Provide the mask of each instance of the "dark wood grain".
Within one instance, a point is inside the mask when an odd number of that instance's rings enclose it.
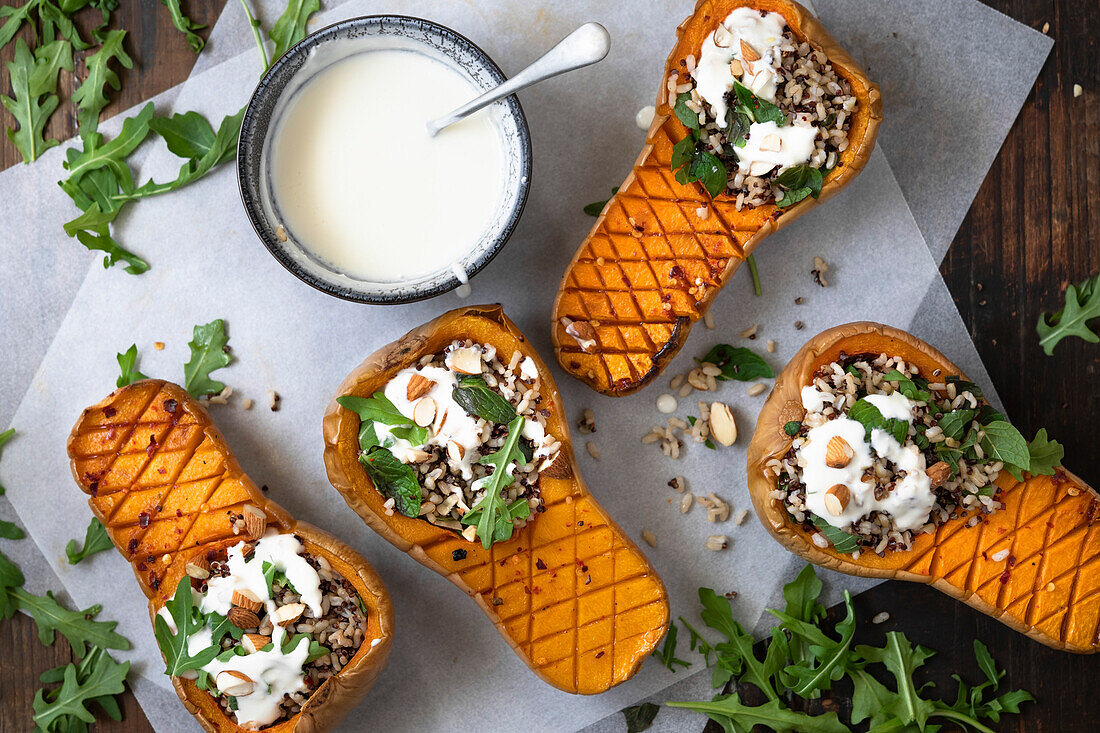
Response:
[[[1034,327],[1040,311],[1059,309],[1064,286],[1100,271],[1100,65],[1096,61],[1100,31],[1100,4],[1075,0],[985,0],[989,5],[1039,30],[1046,22],[1056,44],[940,269],[1011,417],[1029,435],[1042,426],[1067,447],[1066,465],[1092,485],[1100,485],[1100,456],[1092,426],[1100,409],[1100,390],[1096,389],[1100,347],[1073,338],[1060,344],[1051,358],[1039,348]],[[954,695],[953,671],[974,679],[978,673],[971,652],[972,639],[981,638],[1009,673],[1007,683],[1031,690],[1040,701],[1021,716],[1003,719],[998,730],[1041,733],[1096,730],[1088,711],[1100,669],[1100,659],[1052,651],[927,587],[888,582],[856,598],[861,618],[857,642],[880,643],[883,632],[895,629],[940,652],[926,666],[926,676],[946,698]],[[124,110],[186,79],[195,57],[159,2],[123,2],[112,24],[128,30],[127,47],[136,68],[121,73],[122,92],[113,93],[105,117]],[[43,648],[29,619],[19,616],[0,625],[0,698],[3,702],[0,733],[26,730],[39,673],[69,659],[65,641]],[[151,730],[132,695],[126,693],[124,722],[103,721],[96,730],[128,733]],[[64,140],[75,133],[75,118],[64,102],[49,124],[49,135]],[[208,24],[214,23],[226,0],[184,3],[193,19]],[[19,154],[5,139],[0,142],[0,169],[20,162]],[[61,93],[66,99],[79,82],[65,73]],[[877,627],[868,621],[881,610],[892,614],[889,621]],[[1071,89],[1078,82],[1086,92],[1075,100]],[[89,13],[81,27],[88,29],[96,19]],[[10,59],[10,46],[0,60]]]

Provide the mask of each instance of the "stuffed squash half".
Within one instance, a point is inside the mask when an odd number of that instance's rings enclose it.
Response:
[[[331,482],[369,526],[394,545],[463,589],[486,613],[518,655],[546,682],[570,693],[597,694],[630,678],[664,635],[670,619],[666,591],[654,568],[593,498],[578,474],[560,394],[541,359],[498,305],[462,308],[442,315],[368,357],[341,385],[324,419],[325,462]]]
[[[814,563],[851,574],[927,583],[1049,646],[1081,653],[1096,653],[1100,639],[1100,504],[1097,493],[1059,465],[1062,452],[1041,431],[1030,443],[983,398],[982,391],[940,352],[906,332],[864,321],[832,328],[811,339],[784,369],[761,412],[748,453],[748,482],[756,512],[772,535],[793,552]]]
[[[82,414],[67,443],[73,474],[120,553],[129,561],[141,588],[148,598],[151,621],[174,688],[187,709],[207,731],[268,730],[302,733],[332,729],[362,699],[386,664],[393,636],[393,611],[387,591],[374,569],[355,551],[326,532],[295,519],[264,495],[242,470],[204,408],[177,385],[158,380],[146,380],[118,390]]]
[[[616,396],[632,393],[656,377],[682,346],[693,324],[704,315],[717,293],[761,241],[852,181],[869,160],[883,113],[879,89],[806,9],[791,0],[703,0],[677,30],[677,43],[667,61],[647,141],[630,174],[606,206],[566,270],[554,305],[552,330],[556,354],[564,370],[603,393]]]

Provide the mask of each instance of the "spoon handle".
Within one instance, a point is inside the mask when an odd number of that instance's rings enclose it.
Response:
[[[428,123],[429,134],[433,136],[442,129],[495,102],[533,84],[558,75],[593,64],[603,59],[610,50],[610,37],[606,29],[599,23],[589,22],[576,29],[541,57],[510,79],[448,114]]]

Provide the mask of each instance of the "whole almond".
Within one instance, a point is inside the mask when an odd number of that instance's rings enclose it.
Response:
[[[854,456],[854,451],[850,444],[843,438],[839,436],[835,436],[831,438],[826,447],[825,462],[828,467],[837,469],[846,467],[851,461]]]
[[[833,516],[838,516],[842,514],[849,503],[850,497],[850,492],[847,486],[843,484],[836,484],[827,490],[824,499],[824,503],[827,511]]]
[[[426,427],[432,424],[436,414],[437,408],[436,402],[430,397],[423,397],[416,402],[413,408],[413,419],[416,424],[421,427]]]
[[[583,351],[588,352],[593,351],[597,344],[595,331],[591,325],[585,321],[580,321],[576,322],[570,322],[565,329],[567,334],[574,338]]]
[[[260,621],[256,613],[249,609],[238,606],[232,606],[227,615],[228,620],[235,626],[240,629],[245,630],[259,627]]]
[[[250,654],[258,651],[271,642],[271,638],[262,634],[249,633],[242,636],[242,645]]]
[[[572,477],[572,472],[568,461],[564,456],[560,449],[554,456],[543,461],[539,468],[539,474],[547,477],[563,479]]]
[[[272,613],[272,620],[275,624],[285,627],[297,621],[305,611],[305,605],[301,603],[293,603],[281,606]]]
[[[746,61],[753,62],[758,60],[761,58],[754,48],[742,38],[740,41],[740,49],[742,58]]]
[[[234,590],[231,601],[234,606],[243,608],[253,612],[259,612],[263,607],[263,603],[254,594],[247,590]]]
[[[410,379],[407,386],[407,398],[410,402],[414,402],[428,393],[437,384],[432,380],[420,374],[413,374]]]
[[[931,481],[931,488],[937,488],[943,485],[951,477],[951,470],[949,465],[945,461],[941,461],[934,464],[927,469],[926,473]]]
[[[464,447],[455,441],[448,441],[446,448],[448,457],[451,461],[457,463],[463,459],[465,452]]]
[[[250,504],[246,504],[241,508],[247,534],[250,538],[258,540],[263,536],[266,530],[267,522],[266,514],[262,509]]]
[[[243,673],[233,670],[225,670],[217,674],[216,680],[216,684],[219,691],[224,694],[233,697],[243,697],[249,695],[254,691],[255,685],[253,680]]]
[[[204,580],[208,579],[210,575],[209,570],[209,563],[202,553],[190,559],[185,566],[185,572],[192,578],[199,580]]]
[[[720,402],[713,402],[710,407],[709,414],[709,420],[711,436],[724,446],[730,446],[734,444],[737,438],[737,427],[729,407],[725,404]]]

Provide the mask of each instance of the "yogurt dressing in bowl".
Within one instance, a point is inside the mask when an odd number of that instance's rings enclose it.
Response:
[[[272,134],[269,171],[273,201],[288,237],[324,263],[350,277],[376,282],[402,282],[451,268],[472,249],[498,209],[504,175],[501,135],[490,114],[476,114],[430,137],[425,124],[477,96],[480,91],[456,69],[420,52],[397,48],[380,48],[352,54],[327,66],[306,81],[286,103]]]

